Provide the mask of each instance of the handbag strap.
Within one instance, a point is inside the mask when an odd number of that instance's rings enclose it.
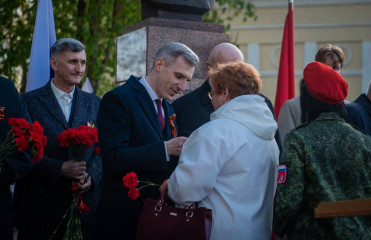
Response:
[[[165,189],[164,190],[161,194],[158,200],[154,209],[156,217],[161,211],[162,209],[162,206],[165,200],[168,197],[167,190],[168,192],[167,185],[165,185]],[[195,202],[194,202],[187,208],[186,217],[186,221],[188,222],[193,217],[193,213],[194,211],[197,207],[197,203]]]
[[[196,202],[192,203],[192,205],[188,207],[188,211],[186,213],[186,220],[187,222],[191,220],[190,219],[193,217],[193,213],[196,208],[196,203],[194,203]]]
[[[154,209],[156,217],[161,211],[162,209],[162,206],[164,202],[167,197],[167,187],[165,184],[165,188],[164,191],[162,191]]]

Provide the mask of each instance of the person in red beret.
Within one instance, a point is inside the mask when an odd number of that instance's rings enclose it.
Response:
[[[287,133],[304,122],[302,118],[300,103],[300,96],[296,97],[286,101],[281,107],[277,121],[282,144],[284,141],[285,137]],[[328,43],[321,46],[318,50],[315,56],[315,61],[321,62],[326,64],[332,67],[336,71],[340,73],[342,72],[343,66],[345,61],[345,57],[342,48],[339,46]],[[346,99],[344,103],[348,103]]]
[[[314,209],[322,202],[329,202],[367,198],[371,197],[371,137],[357,130],[345,122],[346,116],[346,109],[343,101],[348,93],[348,85],[341,75],[329,66],[319,62],[312,62],[304,68],[304,80],[301,84],[300,103],[305,122],[287,134],[285,140],[280,164],[286,167],[286,178],[284,183],[278,186],[278,197],[274,215],[274,231],[277,238],[286,237],[285,239],[368,239],[371,235],[371,216],[355,217],[345,217],[314,219]]]

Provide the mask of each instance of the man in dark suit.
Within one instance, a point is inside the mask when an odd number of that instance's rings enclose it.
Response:
[[[82,92],[76,85],[80,83],[85,70],[86,62],[85,46],[76,39],[59,39],[51,48],[51,55],[50,64],[55,73],[55,78],[51,80],[43,87],[27,93],[22,96],[27,107],[32,121],[39,121],[43,128],[48,140],[43,159],[32,167],[25,179],[25,183],[19,239],[36,239],[41,240],[50,238],[70,206],[73,193],[71,187],[72,181],[77,181],[80,191],[88,191],[91,186],[91,178],[85,179],[87,172],[97,178],[92,180],[98,185],[99,177],[97,173],[100,167],[90,148],[86,155],[85,161],[76,162],[69,154],[68,148],[60,146],[57,140],[57,136],[68,128],[75,128],[81,125],[86,125],[88,121],[95,122],[99,106],[100,99],[93,94]],[[89,200],[85,198],[86,203],[90,206],[90,211],[95,211],[97,204],[91,195]],[[63,222],[54,239],[61,239],[64,233],[66,221]],[[84,237],[86,235],[83,224]],[[88,231],[95,226],[91,225]]]
[[[210,115],[214,110],[207,92],[211,92],[211,86],[208,78],[201,86],[190,93],[178,99],[172,104],[175,110],[179,132],[179,136],[190,136],[192,132],[202,125],[210,120]],[[215,67],[219,64],[235,61],[244,61],[244,57],[242,53],[235,45],[228,43],[220,43],[213,48],[206,63],[206,70]],[[259,95],[264,98],[274,117],[273,105],[270,100],[262,94]],[[275,137],[278,146],[281,152],[281,141],[277,130]]]
[[[128,198],[128,191],[123,185],[122,179],[124,175],[132,171],[136,172],[139,180],[148,180],[152,182],[161,184],[164,180],[168,178],[177,164],[177,159],[173,156],[178,156],[186,139],[185,137],[176,137],[172,133],[169,118],[175,113],[168,101],[179,91],[185,91],[186,81],[191,79],[199,60],[196,54],[184,44],[172,42],[166,44],[156,53],[152,71],[149,75],[141,78],[131,76],[125,84],[107,93],[103,98],[99,109],[98,120],[99,135],[103,167],[101,202],[99,206],[98,230],[96,239],[134,239],[138,220],[145,198],[149,197],[157,199],[160,191],[156,188],[150,187],[140,189],[140,197],[135,200]]]
[[[364,93],[359,96],[354,102],[347,104],[346,103],[347,113],[347,122],[350,124],[354,125],[360,129],[367,134],[371,136],[371,82],[370,82],[367,93]]]
[[[11,156],[8,160],[0,159],[4,162],[0,167],[0,239],[5,240],[9,240],[13,239],[13,202],[10,187],[12,183],[26,174],[28,170],[30,162],[29,163],[30,158],[28,154],[22,152],[18,152]],[[8,124],[8,118],[24,118],[31,123],[25,106],[12,82],[4,77],[0,77],[0,143],[4,140],[10,128]]]

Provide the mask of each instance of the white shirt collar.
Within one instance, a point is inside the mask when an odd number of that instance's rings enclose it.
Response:
[[[152,88],[148,83],[144,75],[139,81],[145,88],[149,95],[153,102],[154,101],[157,99],[160,99],[162,102],[162,98],[158,98],[157,94],[155,92]]]
[[[68,99],[72,100],[73,99],[73,95],[75,90],[75,86],[71,93],[66,93],[58,88],[54,83],[54,79],[52,79],[51,82],[51,87],[53,92],[57,99],[62,98],[66,95],[68,96],[69,95]]]

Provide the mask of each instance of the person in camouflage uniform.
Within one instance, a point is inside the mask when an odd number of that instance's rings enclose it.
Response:
[[[301,103],[307,122],[291,131],[286,137],[280,164],[286,165],[287,171],[286,181],[278,186],[278,197],[274,215],[274,231],[277,236],[282,237],[286,235],[286,239],[370,239],[371,233],[371,216],[353,217],[342,217],[318,219],[314,219],[314,209],[320,203],[356,199],[371,198],[371,137],[355,129],[344,121],[346,114],[342,101],[346,98],[348,86],[341,76],[328,66],[318,62],[314,62],[307,65],[304,71],[304,81],[301,86]]]

